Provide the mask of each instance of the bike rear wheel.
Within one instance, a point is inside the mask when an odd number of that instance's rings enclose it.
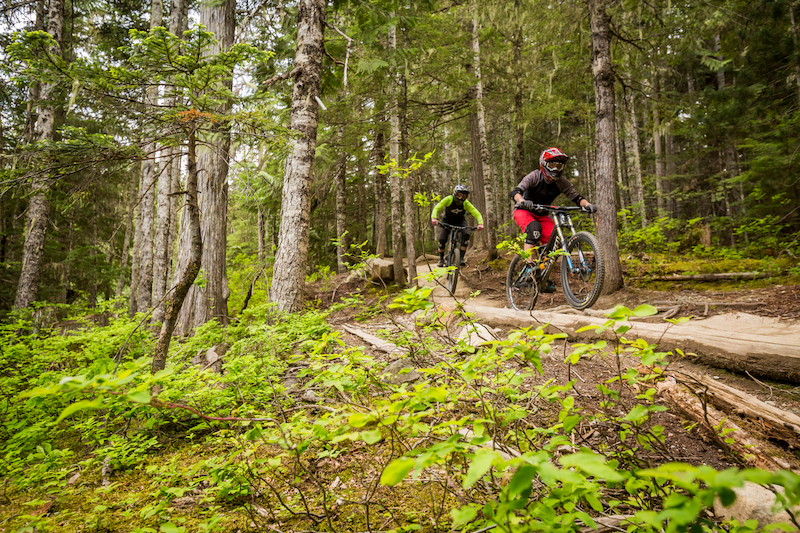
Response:
[[[575,234],[567,244],[568,255],[562,257],[560,266],[562,287],[567,301],[571,306],[577,309],[586,309],[595,304],[600,295],[604,280],[604,270],[603,257],[597,239],[590,233],[581,231]]]
[[[455,295],[460,271],[461,256],[461,252],[460,248],[454,248],[449,255],[448,267],[454,267],[453,269],[449,270],[447,275],[448,285],[448,289],[452,295]]]
[[[512,308],[519,311],[524,311],[533,309],[539,293],[537,282],[533,278],[533,273],[532,269],[528,267],[525,260],[520,256],[515,256],[509,267],[506,280],[506,290],[509,303]]]

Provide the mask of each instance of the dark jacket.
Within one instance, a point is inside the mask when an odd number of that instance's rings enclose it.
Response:
[[[580,206],[580,202],[583,198],[575,189],[566,177],[562,176],[552,183],[548,183],[544,178],[544,174],[538,169],[525,176],[511,192],[510,196],[513,201],[515,194],[520,192],[525,200],[529,200],[537,204],[551,205],[556,198],[562,193],[576,204]]]

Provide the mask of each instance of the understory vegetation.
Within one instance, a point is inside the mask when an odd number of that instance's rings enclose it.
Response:
[[[641,340],[625,339],[630,317],[655,313],[651,307],[617,308],[600,329],[613,331],[616,341],[566,345],[564,336],[535,328],[516,329],[477,349],[456,335],[461,326],[474,327],[464,310],[447,313],[429,301],[429,288],[411,288],[399,293],[379,293],[374,299],[344,294],[329,309],[309,309],[301,314],[280,314],[255,291],[248,307],[227,327],[211,322],[173,344],[165,371],[150,374],[150,359],[156,335],[140,314],[132,320],[115,312],[113,301],[94,315],[76,305],[55,310],[63,320],[46,322],[44,310],[11,316],[0,326],[0,480],[0,528],[12,532],[77,531],[190,532],[195,531],[573,531],[595,526],[602,517],[627,518],[617,526],[627,531],[757,531],[757,522],[719,524],[708,511],[716,499],[727,505],[735,499],[733,489],[748,481],[782,488],[777,500],[785,507],[800,503],[800,477],[789,471],[722,469],[676,461],[657,416],[667,409],[655,400],[656,387],[671,359],[683,355],[667,353]],[[555,359],[576,370],[586,358],[604,358],[616,369],[614,377],[596,385],[601,398],[595,411],[576,403],[575,380],[543,375],[543,358]],[[345,308],[351,320],[372,325],[383,339],[398,346],[415,380],[388,366],[398,360],[348,340],[330,318]],[[588,441],[581,436],[600,427],[603,439]]]

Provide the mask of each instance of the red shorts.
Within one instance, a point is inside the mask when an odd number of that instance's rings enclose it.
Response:
[[[541,224],[542,228],[541,243],[543,244],[548,242],[554,228],[554,221],[547,215],[536,215],[524,209],[516,209],[513,213],[514,220],[522,232],[525,233],[529,223],[535,220]]]

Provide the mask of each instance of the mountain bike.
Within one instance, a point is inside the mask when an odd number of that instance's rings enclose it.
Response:
[[[591,307],[599,298],[604,279],[604,270],[603,257],[596,237],[591,233],[584,231],[575,232],[570,213],[578,212],[589,213],[583,207],[553,206],[534,204],[534,212],[540,213],[547,212],[556,225],[547,243],[532,250],[531,261],[527,261],[522,255],[516,255],[509,266],[506,281],[506,292],[511,307],[516,310],[532,310],[540,293],[547,283],[551,271],[561,257],[560,266],[561,283],[567,302],[573,307],[580,310]]]
[[[438,225],[451,230],[448,241],[445,254],[445,263],[448,268],[447,273],[448,289],[451,294],[455,295],[457,285],[460,272],[462,255],[461,246],[464,232],[467,230],[477,230],[477,227],[467,226],[455,226],[442,222],[438,222]]]

